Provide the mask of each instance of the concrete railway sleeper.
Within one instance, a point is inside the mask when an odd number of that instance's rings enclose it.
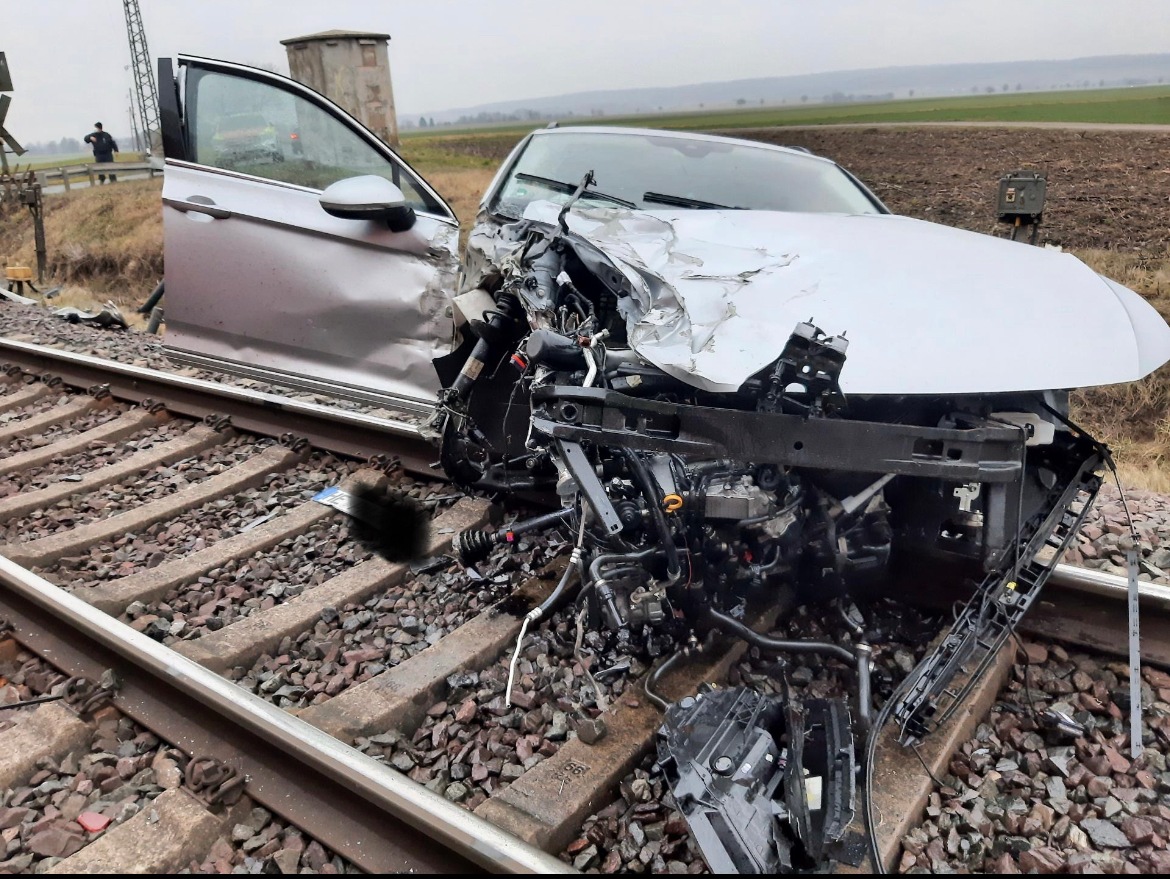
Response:
[[[112,707],[172,746],[171,763],[207,754],[247,767],[249,811],[191,811],[190,794],[166,786],[154,802],[53,869],[112,868],[123,838],[180,820],[202,829],[199,845],[150,856],[158,869],[232,860],[221,839],[224,825],[262,825],[245,843],[283,869],[293,864],[285,821],[318,839],[314,862],[326,848],[361,869],[505,869],[700,870],[704,858],[650,754],[663,716],[641,689],[650,667],[582,634],[576,609],[563,607],[526,635],[516,655],[514,688],[506,687],[522,616],[550,594],[574,539],[556,514],[545,518],[546,529],[485,542],[490,555],[469,569],[447,555],[456,533],[482,533],[487,504],[394,466],[360,465],[286,441],[256,440],[221,418],[198,426],[154,401],[135,408],[105,394],[61,400],[61,387],[8,369],[13,431],[0,435],[0,510],[9,528],[0,569],[1,612],[22,647],[50,658],[61,672],[98,681],[107,668],[118,672]],[[666,699],[682,699],[705,681],[774,694],[794,690],[815,699],[855,689],[858,620],[874,644],[873,695],[877,707],[939,632],[941,620],[878,597],[824,613],[782,602],[753,620],[757,649],[798,637],[826,643],[825,655],[761,654],[738,638],[693,645],[657,684]],[[877,810],[900,821],[882,826],[882,861],[894,865],[900,839],[917,823],[932,790],[919,758],[938,775],[982,721],[1012,665],[1009,645],[963,708],[916,753],[883,744],[874,781]],[[354,497],[379,490],[404,496],[430,521],[423,547],[410,558],[394,558],[354,520],[313,498],[331,485]],[[1099,619],[1077,623],[1072,601],[1049,606],[1039,626],[1064,626],[1055,635],[1102,649],[1112,648]],[[401,821],[440,843],[404,847]],[[354,824],[352,795],[380,808]],[[294,428],[298,412],[266,428],[273,439]],[[1162,635],[1148,640],[1148,657],[1165,663]],[[52,703],[20,710],[23,715],[67,710]],[[325,778],[333,780],[333,793],[305,794]],[[288,778],[290,757],[304,766],[304,779]],[[1097,591],[1110,596],[1118,584],[1098,578]],[[165,694],[177,673],[184,693]],[[384,438],[378,451],[395,455],[394,441]],[[33,539],[12,539],[14,521]],[[88,454],[105,456],[96,468],[85,466]],[[1150,586],[1145,601],[1164,599]],[[198,729],[188,717],[207,715]]]

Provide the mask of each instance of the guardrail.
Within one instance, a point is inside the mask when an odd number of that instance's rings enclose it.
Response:
[[[163,171],[161,162],[154,160],[136,162],[96,162],[65,165],[56,168],[42,169],[36,172],[38,181],[44,186],[54,182],[63,184],[65,191],[69,191],[72,177],[86,176],[90,186],[95,186],[97,175],[147,171],[152,176]]]

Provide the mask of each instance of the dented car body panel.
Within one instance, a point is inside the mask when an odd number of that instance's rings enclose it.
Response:
[[[246,205],[240,191],[265,184],[231,179],[197,169],[168,166],[165,198],[181,201],[185,193],[202,194],[231,209],[231,255],[226,252],[218,220],[205,221],[168,202],[163,214],[167,253],[167,346],[172,355],[185,352],[223,361],[240,361],[252,367],[382,392],[404,401],[419,398],[421,389],[434,384],[432,359],[445,353],[449,336],[448,294],[456,273],[457,227],[424,217],[408,232],[398,233],[329,216],[321,210],[315,194],[278,189]],[[414,295],[387,295],[383,279],[394,277],[394,288]]]
[[[1094,502],[1108,451],[1068,419],[1068,388],[1137,380],[1170,358],[1170,328],[1144,300],[1068,255],[890,215],[822,159],[785,156],[782,164],[816,163],[799,200],[778,208],[734,182],[727,197],[693,183],[706,166],[693,165],[670,186],[655,163],[639,169],[656,182],[644,192],[631,168],[605,178],[589,169],[573,185],[558,174],[554,142],[578,137],[553,131],[529,138],[543,149],[535,166],[516,154],[496,182],[469,240],[462,295],[456,301],[462,345],[437,365],[444,384],[432,423],[441,437],[440,461],[452,480],[493,490],[554,490],[575,532],[580,586],[559,589],[527,618],[532,623],[571,601],[621,649],[673,659],[720,631],[768,653],[820,653],[856,667],[857,723],[867,728],[871,711],[866,642],[796,642],[757,634],[739,622],[753,603],[774,603],[790,590],[807,601],[836,599],[883,578],[897,560],[945,560],[976,584],[951,629],[890,704],[905,743],[920,741],[953,713],[1041,591],[1058,559]],[[606,130],[605,137],[657,143],[631,151],[650,163],[671,134]],[[468,562],[486,541],[466,537],[457,543]],[[952,685],[962,668],[976,671],[962,688]],[[725,822],[739,806],[727,800]]]
[[[326,99],[283,77],[208,59],[181,59],[181,75],[170,94],[173,109],[163,195],[164,241],[166,256],[166,351],[177,360],[423,412],[437,387],[431,360],[450,349],[449,297],[458,272],[458,226],[448,207],[392,151],[341,111],[325,113]],[[301,126],[300,149],[277,162],[219,148],[216,123],[242,115],[228,112],[262,99],[282,104],[289,121]],[[384,176],[402,189],[414,209],[413,226],[396,232],[377,220],[342,219],[324,211],[320,197],[327,184],[359,173]]]

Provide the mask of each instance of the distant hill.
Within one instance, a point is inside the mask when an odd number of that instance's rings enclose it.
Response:
[[[1170,80],[1170,54],[1089,57],[1064,60],[913,66],[837,71],[804,75],[759,78],[655,88],[592,91],[512,100],[420,114],[436,124],[501,121],[509,119],[540,119],[573,116],[601,116],[723,108],[747,105],[809,104],[1010,91],[1042,91],[1052,89],[1108,87],[1155,84]],[[421,112],[400,112],[402,127],[413,127]]]

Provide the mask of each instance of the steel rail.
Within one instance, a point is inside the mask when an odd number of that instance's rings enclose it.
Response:
[[[1049,582],[1074,590],[1093,594],[1112,599],[1126,600],[1128,595],[1128,578],[1085,567],[1060,563],[1056,566]],[[1170,587],[1146,581],[1139,581],[1139,597],[1163,609],[1170,609]]]
[[[20,599],[45,612],[160,681],[197,700],[203,706],[275,747],[303,766],[338,780],[366,801],[471,862],[493,872],[574,873],[570,865],[517,838],[327,734],[96,609],[35,574],[0,556],[0,583]]]
[[[160,401],[172,412],[198,418],[211,414],[230,416],[234,428],[271,437],[291,432],[308,439],[315,448],[360,458],[381,454],[396,454],[406,469],[437,478],[431,464],[438,456],[416,424],[296,400],[274,394],[169,373],[48,347],[0,338],[0,359],[33,373],[39,371],[56,375],[66,384],[81,388],[107,384],[114,398],[139,402],[148,398]]]

